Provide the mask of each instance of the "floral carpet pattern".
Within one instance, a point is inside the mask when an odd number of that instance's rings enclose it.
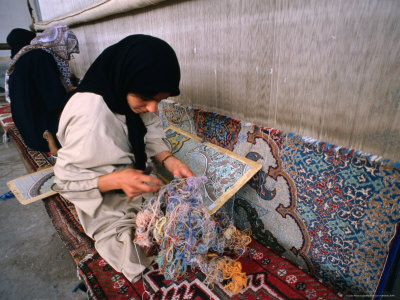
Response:
[[[159,106],[160,115],[164,128],[173,125],[198,136],[204,140],[225,148],[262,164],[262,168],[233,198],[235,225],[240,228],[251,227],[253,232],[253,237],[316,277],[325,284],[346,295],[367,295],[380,294],[387,278],[395,254],[399,247],[399,239],[400,205],[400,163],[386,160],[378,160],[371,155],[278,130],[247,123],[214,113],[206,112],[169,101],[163,101]]]
[[[312,143],[306,144],[299,137],[293,136],[288,138],[282,148],[281,155],[286,170],[296,175],[292,177],[297,187],[298,206],[297,210],[304,220],[310,237],[310,247],[309,256],[318,277],[327,278],[333,275],[330,283],[345,289],[350,286],[358,292],[368,291],[371,283],[379,280],[380,273],[376,267],[384,264],[388,252],[387,248],[396,232],[396,225],[400,220],[400,169],[376,162],[372,162],[366,157],[357,156],[347,153],[330,151],[325,147]],[[364,281],[354,282],[348,274],[359,275],[365,277]]]
[[[211,214],[217,210],[235,193],[234,188],[237,190],[242,186],[233,186],[242,180],[242,185],[248,180],[259,170],[260,166],[250,160],[245,161],[236,157],[229,153],[224,149],[215,147],[210,144],[206,145],[196,137],[190,136],[185,132],[178,132],[176,128],[171,127],[166,129],[165,133],[166,137],[165,141],[169,144],[170,148],[172,154],[190,167],[190,168],[196,176],[205,176],[209,179],[200,187],[203,203]]]

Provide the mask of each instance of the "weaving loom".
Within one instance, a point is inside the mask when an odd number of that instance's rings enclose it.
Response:
[[[79,224],[73,204],[57,196],[43,200],[53,223],[77,264],[81,275],[95,299],[130,296],[140,299],[146,289],[154,293],[155,298],[241,299],[246,298],[328,298],[312,291],[327,288],[347,296],[380,297],[385,291],[390,294],[400,270],[400,140],[399,79],[400,71],[398,67],[400,22],[400,2],[396,0],[335,1],[193,0],[102,0],[90,5],[84,0],[62,1],[56,5],[51,0],[40,0],[41,17],[37,16],[32,27],[40,31],[61,21],[72,26],[82,45],[81,53],[70,64],[76,75],[81,78],[95,58],[105,47],[132,33],[147,33],[167,40],[176,51],[181,67],[181,95],[175,99],[186,106],[165,102],[160,105],[160,115],[165,129],[172,125],[201,139],[261,164],[262,168],[221,209],[228,206],[237,229],[251,228],[253,241],[249,246],[249,255],[240,258],[248,277],[248,289],[234,297],[225,293],[222,286],[206,287],[202,273],[194,273],[178,282],[168,281],[153,266],[145,272],[143,280],[130,284],[98,255]],[[28,169],[33,171],[52,163],[45,154],[27,149],[16,130],[10,127],[10,135],[19,150]],[[0,120],[2,127],[12,126],[11,116],[4,110]]]
[[[134,297],[139,298],[150,292],[155,299],[171,299],[177,297],[188,299],[249,299],[260,298],[289,299],[287,298],[306,299],[321,297],[325,299],[338,299],[338,296],[311,276],[258,242],[254,241],[250,244],[246,255],[241,256],[240,261],[247,276],[247,287],[236,295],[231,294],[224,289],[223,284],[216,284],[208,286],[204,283],[205,275],[197,270],[189,272],[185,277],[175,281],[167,280],[159,273],[157,265],[154,264],[144,272],[142,279],[132,283],[125,279],[124,275],[117,272],[100,257],[94,248],[93,241],[86,236],[79,222],[73,205],[66,199],[56,195],[42,200],[57,232],[76,263],[79,275],[84,281],[88,289],[91,299],[124,298]],[[7,133],[19,152],[29,172],[33,172],[40,168],[51,166],[53,162],[47,154],[29,149],[24,143],[16,127],[12,126],[7,129]]]

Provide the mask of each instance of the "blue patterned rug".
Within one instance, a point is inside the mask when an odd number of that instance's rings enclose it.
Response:
[[[160,104],[160,113],[164,128],[173,125],[198,136],[207,141],[230,150],[240,155],[261,163],[264,167],[225,206],[231,205],[236,225],[241,228],[251,227],[255,239],[309,272],[325,284],[346,295],[380,295],[387,279],[395,255],[399,248],[400,194],[400,163],[376,159],[371,155],[273,129],[243,122],[220,115],[191,108],[170,102],[164,101]]]

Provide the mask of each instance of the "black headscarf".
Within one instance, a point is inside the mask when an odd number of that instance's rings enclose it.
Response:
[[[33,32],[25,29],[19,28],[14,28],[8,35],[6,39],[7,43],[11,46],[11,58],[12,58],[18,53],[21,48],[27,45],[29,45],[32,39],[37,35]]]
[[[102,96],[110,110],[115,113],[126,115],[126,121],[128,129],[128,136],[132,146],[135,157],[135,167],[139,169],[144,169],[147,158],[146,159],[144,137],[146,133],[146,129],[141,118],[130,109],[126,97],[127,93],[133,93],[150,95],[154,95],[161,92],[166,92],[173,96],[179,95],[180,67],[175,52],[165,41],[151,36],[143,35],[131,35],[104,50],[91,65],[75,92],[91,92]]]

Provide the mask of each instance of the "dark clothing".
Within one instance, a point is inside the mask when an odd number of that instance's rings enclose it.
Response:
[[[67,93],[60,79],[61,75],[53,56],[45,51],[39,49],[33,50],[21,56],[15,65],[14,70],[9,79],[9,93],[11,100],[11,111],[13,119],[25,142],[29,147],[35,150],[48,152],[49,150],[47,141],[43,137],[43,131],[48,130],[55,137],[58,127],[59,117],[66,103]]]
[[[13,58],[18,52],[21,48],[27,45],[29,45],[32,39],[35,38],[36,34],[34,32],[27,30],[19,28],[16,28],[11,31],[7,37],[7,42],[11,47],[11,58]]]
[[[104,50],[97,58],[90,67],[75,92],[89,92],[101,95],[112,112],[126,115],[126,121],[128,129],[128,136],[134,152],[136,162],[135,167],[138,169],[144,169],[146,160],[144,140],[146,129],[140,117],[131,110],[127,102],[127,93],[150,94],[155,95],[161,92],[166,92],[173,96],[179,95],[180,69],[176,55],[173,49],[164,41],[158,38],[146,35],[131,35]]]

